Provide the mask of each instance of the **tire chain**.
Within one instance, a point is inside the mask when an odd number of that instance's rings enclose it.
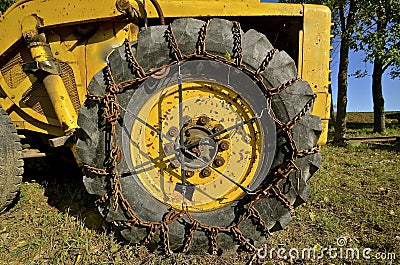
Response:
[[[133,226],[147,228],[147,236],[140,242],[147,245],[153,240],[157,230],[160,230],[160,237],[162,241],[164,253],[168,255],[172,253],[169,242],[169,225],[176,221],[181,220],[186,216],[191,222],[182,246],[180,250],[184,253],[188,252],[195,233],[204,230],[209,240],[210,254],[218,254],[217,237],[220,232],[230,235],[242,246],[248,251],[255,252],[256,248],[243,234],[239,226],[250,218],[265,237],[269,236],[270,232],[255,205],[263,199],[274,196],[279,200],[293,213],[293,206],[288,199],[282,192],[278,185],[292,173],[300,170],[294,163],[297,159],[319,152],[319,145],[307,150],[298,150],[291,131],[294,126],[309,112],[315,100],[315,95],[294,118],[285,123],[277,118],[271,108],[269,114],[282,132],[288,143],[290,156],[272,174],[275,178],[274,182],[258,190],[253,194],[249,194],[249,203],[247,209],[243,209],[243,213],[237,222],[224,227],[203,224],[193,217],[187,209],[181,210],[170,209],[160,222],[148,222],[141,219],[136,214],[122,194],[122,187],[117,169],[117,165],[121,162],[122,158],[121,148],[117,145],[116,125],[120,115],[120,111],[116,94],[122,93],[128,89],[136,89],[139,84],[156,72],[172,65],[192,60],[206,59],[224,63],[237,68],[241,70],[249,76],[258,84],[266,98],[268,106],[271,106],[272,96],[276,95],[301,79],[294,78],[276,88],[267,88],[264,83],[263,73],[278,50],[274,49],[269,52],[257,70],[253,71],[242,65],[242,54],[240,28],[239,22],[233,22],[232,32],[234,41],[233,50],[233,62],[223,56],[208,53],[205,48],[205,42],[209,20],[200,29],[198,39],[194,53],[189,55],[182,55],[169,24],[165,33],[165,39],[170,49],[171,63],[154,69],[146,73],[134,57],[129,41],[125,41],[125,54],[128,64],[136,78],[116,84],[109,65],[105,67],[103,72],[107,88],[105,95],[86,95],[89,100],[99,101],[103,104],[104,118],[108,126],[108,140],[110,149],[107,156],[108,165],[105,170],[88,165],[83,165],[87,170],[96,175],[108,177],[112,184],[112,189],[98,199],[96,205],[112,204],[115,211],[121,207],[128,221],[117,220],[111,221],[116,227],[129,228]]]

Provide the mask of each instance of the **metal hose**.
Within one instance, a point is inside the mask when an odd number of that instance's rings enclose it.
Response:
[[[156,10],[160,20],[160,25],[165,25],[165,21],[163,12],[160,5],[159,4],[157,0],[150,0],[151,4],[152,3]]]

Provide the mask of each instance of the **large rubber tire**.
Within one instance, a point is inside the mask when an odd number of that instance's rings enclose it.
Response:
[[[88,100],[80,111],[78,121],[81,131],[77,145],[77,153],[80,160],[85,164],[104,169],[105,153],[104,155],[105,138],[101,104],[95,101]],[[154,26],[143,30],[139,33],[137,42],[131,44],[138,62],[146,71],[170,63],[170,50],[165,39],[166,26]],[[295,163],[300,170],[281,183],[280,187],[284,194],[295,207],[306,201],[311,191],[307,182],[320,166],[320,154],[316,153],[299,159]],[[300,80],[272,98],[272,109],[279,120],[287,122],[295,117],[312,98],[314,94],[307,82]],[[166,206],[150,196],[140,185],[128,178],[121,178],[124,193],[134,211],[147,221],[159,221],[166,212]],[[250,69],[257,69],[273,47],[264,35],[254,30],[250,30],[242,34],[243,64]],[[206,51],[212,54],[224,55],[233,49],[232,22],[221,19],[212,19],[208,25],[206,40]],[[295,63],[286,52],[280,51],[274,55],[263,75],[266,87],[277,87],[298,76]],[[204,21],[188,18],[174,20],[171,26],[180,50],[186,55],[194,52],[200,29],[204,25]],[[270,197],[257,204],[257,208],[270,231],[281,230],[291,221],[291,213],[277,197]],[[298,150],[309,149],[316,146],[321,130],[320,118],[307,113],[292,131]],[[240,213],[241,201],[217,210],[197,214],[196,218],[208,224],[229,225]],[[108,58],[110,67],[116,83],[132,79],[132,74],[125,57],[124,47],[119,47]],[[103,196],[110,187],[110,180],[106,177],[93,175],[90,171],[85,171],[84,183],[89,193]],[[151,92],[138,88],[118,95],[119,104],[125,108],[129,106],[139,108],[141,103]],[[276,151],[269,174],[287,159],[287,140],[278,129],[276,139]],[[181,246],[188,228],[184,222],[174,222],[169,228],[171,249],[177,249]],[[265,238],[249,220],[239,226],[245,237],[250,238],[255,245],[263,244]],[[107,90],[102,72],[98,72],[89,85],[89,94],[102,95]],[[125,238],[136,243],[146,236],[146,228],[133,227],[120,231]],[[220,232],[217,242],[222,249],[235,249],[236,243],[228,236]],[[107,206],[99,209],[109,222],[125,218],[122,212],[115,213]],[[195,234],[192,250],[204,248],[208,241],[204,233],[199,232]],[[129,167],[124,158],[118,168],[119,172],[126,172]],[[125,121],[121,120],[117,128],[117,135],[121,135],[123,130],[120,125]],[[273,178],[266,177],[261,185],[267,185]],[[157,246],[162,239],[158,238],[153,241],[153,246]],[[138,104],[128,103],[132,100]],[[299,189],[296,188],[299,180]]]
[[[22,180],[23,169],[22,150],[19,137],[15,128],[12,122],[5,111],[0,107],[0,213],[5,211],[15,200],[19,192],[19,187]]]

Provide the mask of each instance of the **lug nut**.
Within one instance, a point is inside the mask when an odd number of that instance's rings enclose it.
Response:
[[[221,124],[216,124],[213,129],[213,132],[216,133],[221,131],[225,129],[224,128]]]
[[[199,117],[198,122],[200,125],[205,125],[209,122],[210,118],[207,116],[203,115]]]
[[[194,171],[185,171],[185,176],[188,177],[192,177],[194,175]]]
[[[174,158],[176,159],[171,160],[170,163],[171,167],[174,169],[180,167],[180,163],[178,159]]]
[[[177,136],[179,131],[177,127],[173,126],[168,130],[168,135],[172,137],[173,137]]]
[[[183,120],[183,124],[184,126],[188,126],[192,121],[192,118],[190,116],[186,115],[182,118]]]
[[[221,167],[225,162],[224,158],[220,156],[216,156],[216,158],[214,160],[214,165],[217,167]]]
[[[220,151],[224,151],[229,149],[229,142],[226,140],[224,140],[220,142],[219,145],[219,149]]]
[[[200,176],[203,177],[207,177],[211,175],[211,169],[207,167],[208,168],[204,168],[200,173]]]
[[[174,147],[174,145],[172,143],[168,143],[164,145],[164,152],[167,154],[171,153],[173,151]]]

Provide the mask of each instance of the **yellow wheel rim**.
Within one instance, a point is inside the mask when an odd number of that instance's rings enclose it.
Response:
[[[244,195],[244,191],[226,177],[243,186],[248,186],[256,175],[260,163],[261,143],[260,130],[258,121],[244,125],[213,138],[207,137],[222,128],[226,128],[253,118],[255,114],[247,102],[242,99],[231,88],[215,83],[199,81],[183,83],[183,107],[186,123],[182,130],[185,130],[186,143],[204,140],[208,142],[204,145],[195,146],[191,149],[201,149],[196,154],[202,157],[202,161],[186,154],[184,164],[186,172],[186,196],[182,195],[182,181],[179,156],[173,154],[149,164],[148,161],[166,154],[175,147],[173,141],[179,137],[178,100],[178,85],[168,87],[162,91],[153,95],[145,103],[139,112],[138,117],[147,123],[139,122],[134,122],[130,134],[130,155],[133,165],[138,168],[135,173],[143,187],[153,196],[163,203],[178,209],[184,208],[194,212],[200,212],[212,210],[226,206]],[[153,129],[159,130],[170,139],[167,140]]]

